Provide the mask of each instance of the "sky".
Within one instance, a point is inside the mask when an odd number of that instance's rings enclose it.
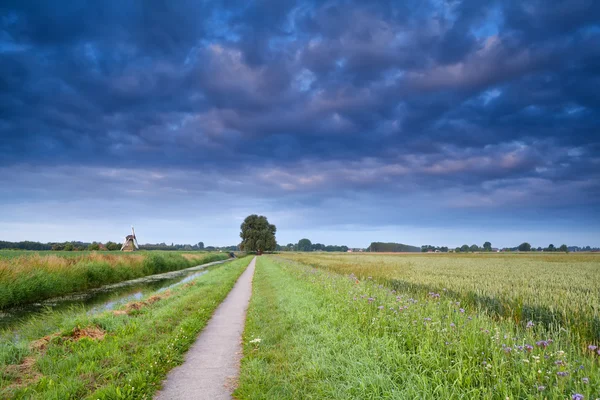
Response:
[[[121,241],[133,224],[140,243],[204,243],[209,246],[238,244],[241,221],[249,214],[263,214],[276,225],[279,244],[293,243],[304,237],[320,243],[367,247],[372,240],[453,246],[491,241],[494,247],[515,246],[526,240],[535,246],[557,244],[600,246],[600,2],[593,0],[504,0],[236,1],[77,1],[46,2],[5,0],[0,3],[0,240],[66,241]]]

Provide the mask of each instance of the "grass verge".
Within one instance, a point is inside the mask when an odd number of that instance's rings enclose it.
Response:
[[[587,399],[600,398],[600,370],[597,349],[582,348],[577,339],[564,330],[554,330],[538,326],[524,328],[510,320],[495,321],[484,310],[463,306],[444,294],[432,293],[419,296],[398,292],[370,280],[361,281],[352,276],[335,274],[290,261],[261,257],[258,261],[244,337],[244,353],[239,386],[235,394],[242,399],[445,399],[568,398],[581,393]]]
[[[211,272],[160,296],[153,296],[141,302],[131,303],[120,310],[94,315],[80,314],[48,315],[48,323],[57,323],[57,330],[49,335],[47,329],[38,324],[22,327],[20,341],[3,339],[0,343],[0,398],[23,399],[140,399],[151,398],[170,369],[182,362],[184,354],[210,318],[213,312],[226,296],[250,261],[249,256],[212,269]]]
[[[53,255],[42,255],[36,254],[11,258],[0,259],[0,309],[7,307],[34,302],[71,293],[99,287],[104,285],[164,272],[178,270],[214,261],[227,259],[229,255],[221,253],[207,253],[191,256],[179,254],[171,254],[167,252],[140,252],[132,254],[122,254],[92,253],[74,257],[64,257]]]

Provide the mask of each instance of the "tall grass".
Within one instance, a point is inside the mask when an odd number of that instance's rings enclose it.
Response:
[[[76,256],[64,256],[46,253],[36,253],[8,258],[0,258],[0,308],[34,302],[71,293],[99,287],[104,285],[154,274],[182,269],[209,262],[226,259],[227,254],[205,253],[186,257],[182,255],[165,252],[141,252],[128,254],[116,253],[89,253]]]
[[[535,254],[475,254],[471,255],[449,254],[416,255],[338,254],[294,253],[280,256],[344,274],[354,273],[360,280],[371,278],[394,289],[419,294],[433,292],[446,294],[467,305],[480,307],[496,317],[510,319],[524,326],[530,321],[547,326],[561,326],[577,334],[585,341],[600,343],[600,254],[553,254],[549,255]]]
[[[183,361],[183,355],[194,341],[217,307],[227,295],[251,259],[247,257],[221,266],[214,266],[211,271],[184,285],[179,285],[158,298],[154,296],[144,299],[141,307],[129,308],[125,305],[121,312],[107,312],[95,314],[74,310],[55,312],[51,311],[37,321],[30,321],[20,329],[20,335],[16,341],[12,335],[0,336],[0,399],[148,399],[152,397],[169,370]],[[84,330],[100,332],[104,337],[75,337],[74,333]]]
[[[464,305],[445,293],[423,293],[419,295],[394,290],[371,279],[357,280],[355,276],[338,274],[286,260],[261,257],[257,264],[244,336],[244,352],[239,387],[235,394],[240,399],[532,399],[570,399],[582,394],[584,399],[600,398],[600,355],[595,347],[583,348],[570,333],[557,327],[547,328],[538,325],[523,327],[511,320],[498,320],[490,317],[486,311]]]

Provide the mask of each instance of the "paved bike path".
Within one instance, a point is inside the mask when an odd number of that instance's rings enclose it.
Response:
[[[183,364],[171,370],[163,384],[163,388],[155,394],[155,399],[164,400],[187,399],[209,400],[232,399],[231,394],[234,389],[235,382],[239,374],[239,363],[242,355],[241,336],[243,332],[246,316],[246,312],[252,292],[252,281],[256,260],[256,256],[242,274],[222,304],[218,307],[199,337],[187,353]]]

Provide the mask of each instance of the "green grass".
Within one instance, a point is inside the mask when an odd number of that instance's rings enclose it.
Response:
[[[75,257],[70,251],[68,255],[62,255],[58,252],[32,252],[14,257],[0,258],[0,309],[10,306],[25,304],[106,285],[153,274],[178,270],[213,261],[227,259],[228,255],[224,253],[212,253],[184,254],[164,252],[138,252],[127,254],[111,252],[103,252],[81,253]]]
[[[511,320],[493,319],[484,308],[459,304],[452,296],[441,293],[439,298],[425,293],[394,292],[391,288],[368,279],[357,283],[354,276],[338,274],[277,258],[261,257],[258,261],[244,336],[244,355],[239,386],[235,394],[241,399],[517,399],[571,398],[574,393],[584,394],[586,400],[600,397],[600,356],[582,346],[577,337],[568,330],[537,325],[528,329]]]
[[[211,272],[196,279],[193,285],[184,285],[173,289],[170,296],[125,315],[114,315],[111,311],[91,316],[83,312],[51,313],[20,328],[20,341],[11,340],[6,334],[0,342],[0,398],[29,399],[138,399],[151,398],[170,369],[182,362],[183,355],[194,341],[216,308],[228,294],[237,279],[249,263],[250,258],[246,257],[221,266],[212,267]],[[102,340],[87,338],[72,340],[73,330],[93,327],[106,333]],[[49,334],[52,329],[56,332],[44,350],[31,350],[34,340]],[[15,372],[24,361],[32,366],[20,372]]]
[[[300,253],[290,254],[285,253],[280,256],[343,274],[353,273],[361,280],[369,277],[396,290],[418,294],[431,292],[444,293],[467,305],[481,307],[496,317],[510,319],[524,326],[530,321],[549,326],[559,325],[576,333],[585,341],[600,344],[600,254],[492,254],[428,254],[406,255]]]

